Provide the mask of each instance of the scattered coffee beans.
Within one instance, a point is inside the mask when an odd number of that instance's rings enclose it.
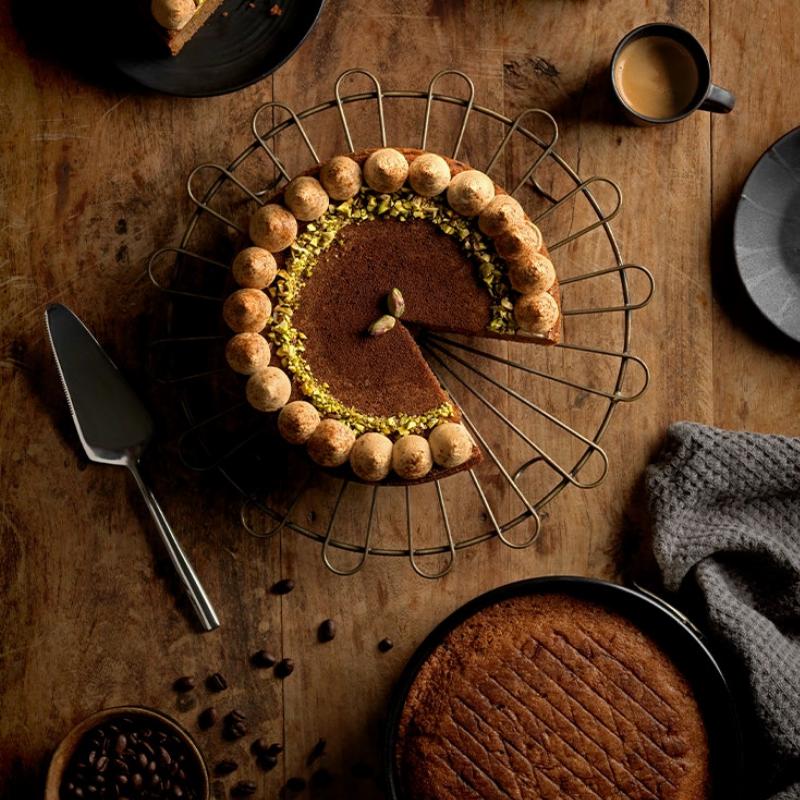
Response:
[[[327,643],[334,639],[336,632],[336,626],[334,620],[330,619],[325,619],[320,625],[317,632],[318,640],[322,643]]]
[[[284,595],[289,593],[293,590],[295,585],[293,580],[289,579],[284,579],[275,583],[271,588],[271,593],[278,595]]]
[[[392,640],[388,638],[383,638],[378,644],[378,648],[380,652],[385,653],[389,652],[394,646]]]
[[[249,781],[240,781],[232,788],[231,792],[232,796],[237,797],[251,796],[256,793],[257,789],[256,783]]]
[[[289,676],[294,670],[294,663],[292,659],[288,658],[285,658],[276,664],[275,669],[275,673],[277,677],[283,679]]]
[[[290,777],[286,783],[286,789],[291,792],[300,792],[304,791],[307,785],[306,780],[301,777]]]
[[[275,665],[277,659],[267,651],[262,649],[253,654],[251,661],[254,666],[260,668],[270,668]]]
[[[190,676],[184,676],[179,678],[174,682],[173,687],[177,692],[182,693],[188,692],[194,689],[196,685],[196,682],[194,678]]]
[[[198,725],[201,730],[208,730],[218,721],[218,712],[214,707],[210,707],[202,711],[198,717]]]
[[[209,691],[217,693],[226,690],[228,687],[227,681],[221,673],[217,672],[209,676],[206,681],[206,684]]]
[[[186,800],[198,800],[201,783],[200,767],[192,750],[184,740],[157,720],[134,714],[112,719],[87,732],[80,741],[64,773],[60,794],[61,800],[71,800],[79,798],[115,799],[123,797],[182,798]]]
[[[214,769],[214,773],[219,776],[225,776],[232,773],[238,769],[238,762],[231,760],[225,760],[218,762]]]
[[[284,748],[282,744],[278,743],[274,743],[269,746],[268,750],[268,754],[277,756],[283,752]]]

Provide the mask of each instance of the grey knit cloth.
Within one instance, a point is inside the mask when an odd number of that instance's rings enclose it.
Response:
[[[746,745],[746,775],[757,778],[746,797],[776,800],[800,800],[800,439],[720,430],[692,423],[679,423],[670,427],[659,461],[648,468],[646,482],[654,539],[654,551],[666,588],[701,598],[698,623],[705,624],[738,692]]]

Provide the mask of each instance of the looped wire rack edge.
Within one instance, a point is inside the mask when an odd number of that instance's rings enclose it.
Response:
[[[298,113],[276,100],[262,105],[252,117],[253,142],[227,166],[203,164],[194,169],[187,180],[187,191],[195,207],[179,246],[160,249],[150,258],[149,273],[153,285],[170,297],[202,303],[222,301],[223,297],[175,288],[175,277],[184,259],[193,258],[211,270],[228,270],[228,265],[194,251],[190,243],[203,214],[244,235],[243,227],[210,205],[225,184],[233,184],[251,201],[262,205],[278,185],[292,177],[273,149],[278,136],[295,127],[316,164],[321,161],[303,122],[327,110],[337,109],[349,151],[356,151],[347,114],[349,105],[375,102],[382,146],[388,142],[384,99],[425,101],[425,111],[419,146],[426,149],[432,110],[438,103],[465,109],[450,157],[457,159],[471,118],[476,114],[501,124],[506,131],[483,171],[490,172],[515,136],[533,143],[540,151],[509,192],[514,196],[526,185],[550,205],[533,219],[536,224],[581,194],[598,218],[548,247],[554,252],[599,228],[605,234],[616,265],[558,280],[562,286],[617,274],[623,303],[562,310],[564,317],[598,314],[621,318],[622,346],[615,350],[563,342],[554,346],[620,361],[610,388],[596,388],[481,349],[480,340],[465,342],[440,334],[430,334],[421,342],[428,361],[444,388],[458,401],[459,391],[468,393],[529,447],[533,456],[512,472],[481,432],[479,423],[461,407],[464,421],[509,490],[522,504],[522,512],[501,522],[487,497],[487,490],[473,468],[466,473],[491,527],[471,536],[455,537],[442,484],[459,476],[435,480],[435,509],[441,525],[441,545],[414,546],[414,486],[404,489],[406,547],[389,547],[374,543],[376,509],[382,486],[371,487],[368,515],[360,543],[336,538],[337,515],[351,482],[341,478],[324,531],[312,529],[291,516],[313,480],[315,471],[311,465],[281,510],[271,507],[259,492],[242,486],[230,469],[231,460],[256,435],[252,432],[221,454],[213,453],[202,440],[203,427],[243,408],[243,402],[198,420],[185,394],[180,403],[189,426],[178,443],[184,463],[200,471],[216,469],[244,496],[239,515],[248,534],[267,539],[287,529],[319,542],[326,567],[340,575],[351,575],[363,567],[370,555],[406,557],[418,575],[438,579],[452,569],[457,552],[497,537],[508,547],[520,549],[533,545],[541,530],[540,510],[569,485],[584,489],[596,487],[607,475],[608,459],[600,444],[618,404],[638,400],[650,383],[646,363],[630,352],[633,313],[649,303],[655,286],[651,273],[643,265],[625,263],[610,224],[621,208],[622,194],[615,182],[597,175],[584,180],[555,150],[559,131],[555,119],[543,109],[530,108],[511,118],[475,103],[475,85],[465,73],[448,68],[433,76],[426,91],[402,90],[384,91],[374,74],[358,68],[344,72],[335,83],[335,97]],[[480,364],[486,361],[606,399],[607,405],[592,436],[585,435],[513,388],[489,374]],[[494,407],[476,385],[479,378],[586,446],[571,467],[563,466],[502,411]],[[269,186],[251,190],[235,173],[254,153],[261,151],[271,160],[279,177]],[[526,471],[538,463],[548,466],[559,480],[537,500],[530,499],[519,483]],[[537,172],[548,159],[564,172],[575,186],[560,197],[553,197],[537,182]],[[150,343],[152,348],[172,348],[191,342],[219,341],[218,333],[177,334],[168,327],[165,336]],[[448,74],[464,81],[469,96],[461,98],[435,92],[438,81]],[[159,382],[185,386],[214,377],[214,369],[190,374],[158,376]],[[194,464],[182,448],[187,437],[196,435],[210,460],[202,465]],[[372,90],[342,95],[342,84],[356,74],[365,77],[375,86]],[[605,213],[592,190],[597,183],[609,187],[615,198],[614,208]],[[262,114],[277,108],[286,112],[287,118],[261,133]],[[593,455],[602,462],[601,474],[592,480],[581,480],[580,473]],[[546,141],[523,124],[531,116],[551,127],[551,137]],[[209,169],[218,175],[201,196],[194,191],[196,177]],[[643,297],[634,301],[628,272],[637,273],[646,285]],[[637,390],[626,394],[623,386],[632,364],[640,371]],[[345,568],[333,562],[334,549],[356,555],[356,561]],[[532,531],[521,541],[511,540],[508,533],[530,519]],[[444,564],[434,571],[423,569],[419,558],[444,555]],[[172,256],[172,281],[160,279],[160,261]],[[271,522],[266,528],[255,528],[250,520],[254,509]],[[476,380],[464,379],[464,370]]]

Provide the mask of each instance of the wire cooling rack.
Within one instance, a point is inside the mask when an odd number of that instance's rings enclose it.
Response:
[[[195,208],[179,245],[158,250],[151,258],[148,271],[153,284],[167,295],[164,335],[151,343],[156,380],[171,387],[188,425],[177,444],[184,464],[200,472],[219,471],[242,495],[240,519],[248,534],[268,539],[287,529],[320,543],[324,564],[336,574],[351,575],[363,567],[369,556],[405,557],[421,577],[441,577],[452,569],[458,552],[495,538],[514,549],[530,547],[541,533],[543,508],[568,486],[586,491],[600,484],[609,470],[608,458],[600,443],[618,405],[639,399],[650,381],[647,366],[630,350],[633,314],[649,302],[655,285],[647,268],[625,262],[610,223],[621,209],[622,193],[614,181],[598,176],[582,178],[555,149],[560,134],[555,120],[545,109],[531,108],[512,118],[476,104],[474,82],[463,72],[445,69],[432,78],[426,91],[384,91],[376,77],[365,69],[350,69],[337,78],[334,98],[298,113],[277,100],[262,105],[252,117],[253,142],[226,166],[210,163],[200,165],[188,176],[187,191]],[[321,162],[309,125],[329,113],[338,116],[345,151],[356,152],[352,121],[377,114],[378,142],[372,133],[369,144],[428,147],[434,114],[453,117],[451,158],[460,158],[475,127],[468,160],[480,169],[478,155],[491,141],[498,142],[481,168],[523,202],[532,220],[543,230],[559,274],[564,314],[564,341],[553,347],[426,333],[419,339],[433,372],[462,409],[463,419],[486,456],[479,467],[417,487],[368,486],[318,470],[299,448],[288,448],[275,436],[274,420],[251,411],[243,399],[243,389],[221,358],[227,335],[220,320],[231,256],[246,243],[247,217],[291,175],[279,153],[301,150]],[[400,128],[421,117],[418,142],[389,140],[388,111],[397,107]],[[435,91],[442,78],[465,86],[466,98]],[[355,78],[370,81],[371,89],[343,95],[343,87]],[[557,235],[559,216],[567,230]]]

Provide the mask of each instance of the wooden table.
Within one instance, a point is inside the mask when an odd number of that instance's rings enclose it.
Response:
[[[745,0],[548,0],[511,2],[330,0],[317,28],[293,59],[268,80],[238,94],[202,101],[153,96],[66,65],[38,40],[19,36],[7,0],[0,1],[0,153],[0,295],[2,342],[0,421],[0,599],[0,797],[36,797],[49,753],[72,724],[100,707],[133,702],[164,708],[195,729],[195,714],[209,703],[204,690],[182,703],[169,687],[176,676],[222,670],[232,686],[214,705],[248,710],[254,731],[286,746],[276,771],[256,775],[265,797],[275,797],[289,775],[309,776],[306,758],[319,737],[328,740],[322,764],[337,776],[329,797],[378,797],[375,782],[351,774],[356,763],[379,769],[378,730],[390,687],[413,649],[438,620],[481,591],[518,578],[556,572],[619,578],[628,552],[639,543],[641,475],[671,420],[690,419],[735,428],[800,435],[799,352],[762,322],[737,288],[730,244],[732,210],[745,176],[759,154],[800,119],[796,54],[800,49],[800,4],[753,4]],[[159,245],[175,242],[190,211],[181,183],[193,165],[237,152],[247,141],[247,122],[256,105],[275,96],[302,109],[332,94],[332,77],[354,64],[373,69],[388,88],[421,87],[442,66],[462,67],[476,80],[479,101],[512,113],[533,104],[552,110],[562,124],[561,152],[585,174],[608,174],[625,189],[625,210],[615,224],[628,258],[652,266],[659,286],[654,302],[637,318],[633,349],[648,362],[654,379],[645,398],[618,414],[605,441],[612,471],[598,490],[564,492],[549,506],[543,534],[533,551],[513,552],[494,542],[471,550],[441,582],[423,581],[403,561],[374,559],[353,578],[336,578],[321,565],[318,546],[289,534],[267,544],[245,536],[237,520],[238,497],[212,475],[200,479],[180,468],[171,445],[179,431],[166,427],[157,458],[157,492],[225,620],[221,631],[201,637],[174,599],[172,580],[134,486],[123,471],[86,465],[77,445],[44,335],[44,304],[63,300],[82,316],[144,391],[143,356],[150,317],[164,301],[145,277],[146,258]],[[605,72],[614,44],[630,27],[654,19],[677,21],[694,31],[710,50],[715,77],[739,96],[735,113],[724,117],[699,113],[678,125],[639,130],[620,123],[607,96]],[[294,658],[298,668],[284,683],[248,665],[248,655],[262,646]],[[231,752],[254,773],[245,745],[222,745],[218,730],[199,736],[212,761]],[[316,643],[315,628],[326,616],[338,620],[338,636],[327,646]],[[279,600],[267,588],[281,575],[296,579],[295,591]],[[375,644],[388,635],[397,646],[380,655]]]

